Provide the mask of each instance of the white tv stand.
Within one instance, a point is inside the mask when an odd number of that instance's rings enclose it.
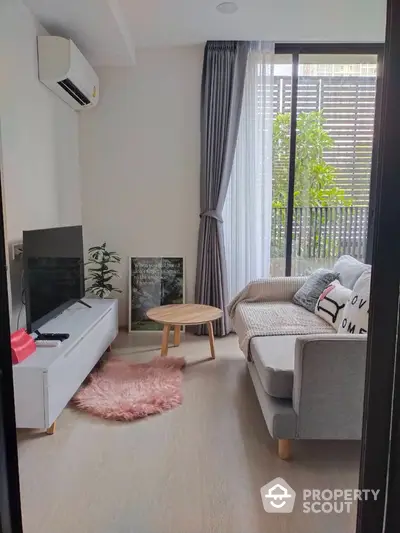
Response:
[[[55,421],[95,365],[116,337],[118,332],[118,309],[117,300],[85,299],[83,300],[90,305],[90,309],[77,302],[61,314],[40,328],[41,333],[69,333],[70,337],[57,347],[47,347],[37,348],[36,352],[19,364],[13,366],[16,424],[18,428],[31,428],[46,429],[51,435],[54,431]]]

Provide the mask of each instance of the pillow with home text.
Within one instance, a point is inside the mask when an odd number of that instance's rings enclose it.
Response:
[[[371,272],[367,271],[360,276],[355,285],[349,300],[343,311],[342,321],[337,333],[366,334],[368,330],[369,304],[370,296],[370,290]]]
[[[344,309],[352,294],[352,290],[344,286],[337,280],[336,280],[329,284],[319,297],[315,309],[315,314],[324,320],[338,331],[342,321],[342,317]]]

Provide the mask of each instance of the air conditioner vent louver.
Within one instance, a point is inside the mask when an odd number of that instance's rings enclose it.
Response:
[[[72,98],[77,101],[80,105],[84,106],[90,104],[90,100],[82,93],[70,79],[65,79],[57,83],[61,86],[61,87],[69,93]]]

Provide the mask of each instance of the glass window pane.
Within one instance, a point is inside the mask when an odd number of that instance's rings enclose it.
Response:
[[[367,239],[368,212],[375,105],[377,56],[320,55],[300,56],[298,90],[296,160],[292,260],[292,275],[305,274],[319,267],[331,267],[340,255],[349,254],[361,260],[365,258]]]

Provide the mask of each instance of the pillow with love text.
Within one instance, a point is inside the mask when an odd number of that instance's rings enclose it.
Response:
[[[370,296],[370,290],[371,272],[367,271],[360,276],[355,285],[349,300],[343,311],[341,324],[338,330],[338,333],[362,334],[362,333],[366,334],[368,330],[369,304]]]

